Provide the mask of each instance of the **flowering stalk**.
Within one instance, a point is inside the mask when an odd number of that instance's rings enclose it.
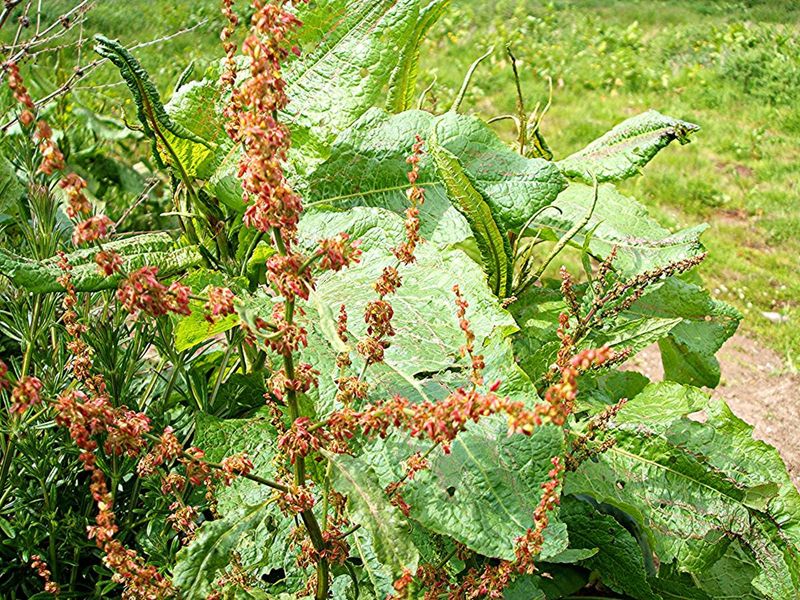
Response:
[[[338,270],[357,259],[358,253],[354,246],[348,245],[346,236],[333,240],[323,240],[314,256],[306,257],[295,249],[297,227],[303,203],[287,183],[283,170],[290,142],[288,129],[278,119],[278,112],[288,104],[281,66],[290,53],[300,51],[287,45],[287,37],[301,22],[287,9],[284,1],[251,0],[254,11],[250,24],[250,31],[242,46],[242,52],[249,59],[250,77],[232,91],[231,100],[225,111],[227,132],[231,138],[243,148],[239,171],[246,204],[244,224],[270,236],[278,253],[267,262],[268,281],[283,300],[273,310],[274,331],[265,337],[268,346],[282,357],[283,368],[270,380],[277,397],[285,399],[293,432],[298,432],[301,420],[297,398],[298,390],[306,390],[317,382],[311,370],[295,363],[294,353],[307,344],[306,330],[295,322],[300,311],[296,306],[296,297],[307,299],[314,282],[311,266],[318,259],[322,269]],[[330,573],[331,533],[322,531],[309,503],[302,503],[300,515],[311,543],[316,570],[316,599],[322,600],[328,596]],[[222,10],[229,23],[222,35],[228,62],[222,84],[233,86],[235,81],[234,44],[229,40],[238,20],[232,10],[232,0],[223,0]],[[292,458],[294,489],[303,490],[306,485],[305,456],[294,454]]]

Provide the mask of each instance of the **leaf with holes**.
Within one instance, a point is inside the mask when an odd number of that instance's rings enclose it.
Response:
[[[710,400],[699,390],[673,383],[649,385],[621,410],[611,433],[617,442],[595,462],[588,461],[566,479],[565,493],[584,494],[629,513],[646,532],[653,550],[662,564],[675,562],[678,570],[699,577],[722,558],[732,539],[741,539],[759,570],[751,584],[767,597],[791,598],[800,586],[800,495],[789,480],[777,451],[762,442],[752,439],[752,428],[734,416],[723,402]],[[688,415],[703,410],[704,423],[691,419]]]

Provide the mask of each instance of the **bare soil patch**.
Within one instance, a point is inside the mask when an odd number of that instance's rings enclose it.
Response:
[[[714,396],[724,399],[737,416],[754,426],[754,437],[766,441],[778,449],[796,486],[800,489],[800,375],[789,373],[779,355],[755,341],[742,335],[734,335],[717,354],[720,363],[722,375],[720,385],[710,393]],[[629,364],[653,380],[663,380],[663,371],[658,347],[653,345],[635,356]]]

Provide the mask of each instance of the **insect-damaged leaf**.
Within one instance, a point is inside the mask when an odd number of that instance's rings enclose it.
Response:
[[[566,479],[565,493],[588,495],[600,502],[615,506],[633,517],[643,529],[660,563],[674,563],[679,571],[701,577],[721,559],[733,538],[742,540],[758,567],[758,573],[751,584],[769,598],[792,598],[800,585],[800,495],[790,481],[777,451],[752,437],[752,428],[734,416],[723,402],[710,399],[699,390],[673,383],[649,385],[621,410],[611,431],[617,443],[595,461],[586,461]],[[704,423],[688,417],[698,411],[703,411]]]

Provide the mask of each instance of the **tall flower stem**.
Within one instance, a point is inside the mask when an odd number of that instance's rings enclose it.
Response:
[[[308,509],[301,512],[301,518],[311,541],[316,551],[321,554],[325,547],[321,529],[312,509]],[[328,595],[330,573],[328,561],[321,555],[317,565],[317,587],[315,596],[316,600],[324,600]],[[295,485],[299,487],[304,486],[306,477],[305,466],[305,458],[301,456],[294,461],[294,477]],[[293,422],[300,416],[296,390],[289,388],[286,395],[290,418]],[[287,353],[282,356],[286,377],[292,381],[295,377],[294,358],[292,353]],[[279,229],[273,228],[273,237],[279,253],[285,256],[287,252],[287,248]],[[295,303],[293,298],[285,300],[285,319],[288,325],[293,323]]]

